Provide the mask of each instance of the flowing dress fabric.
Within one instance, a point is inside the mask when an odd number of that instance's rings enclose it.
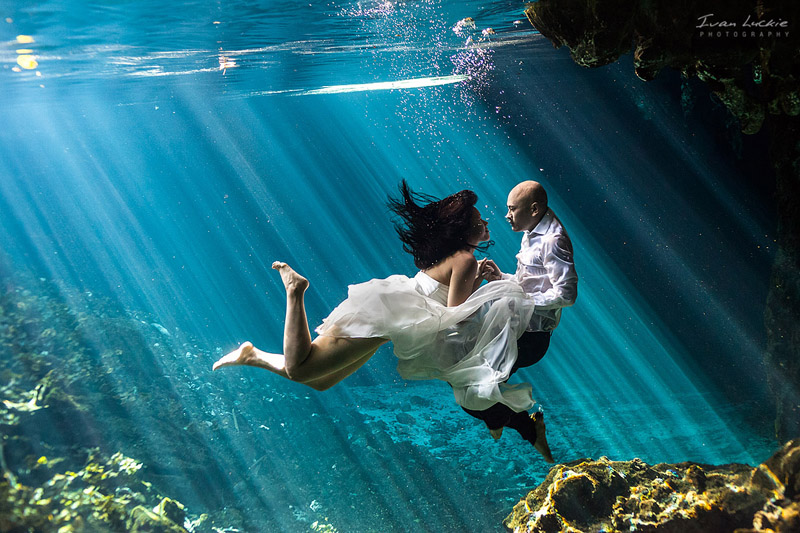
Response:
[[[530,384],[509,385],[505,383],[517,358],[517,340],[525,331],[534,309],[534,303],[514,280],[495,281],[480,287],[460,306],[446,307],[448,288],[421,272],[414,278],[398,275],[350,286],[347,299],[334,309],[316,330],[319,335],[353,338],[386,338],[392,341],[398,361],[398,372],[405,379],[442,379],[451,385],[457,402],[468,409],[481,410],[500,402],[517,411],[529,410],[533,405]]]

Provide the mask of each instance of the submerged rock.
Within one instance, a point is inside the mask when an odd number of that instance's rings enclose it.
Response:
[[[186,518],[183,504],[169,498],[163,498],[159,505],[154,508],[153,512],[158,515],[167,519],[176,524],[183,524]]]
[[[164,533],[182,533],[188,531],[183,527],[178,525],[167,518],[164,515],[158,514],[142,506],[136,506],[130,513],[130,517],[127,524],[127,530],[133,532]]]
[[[720,531],[742,533],[761,531],[787,532],[800,530],[800,439],[789,442],[769,460],[756,468],[740,464],[713,466],[686,462],[682,463],[649,465],[638,459],[630,461],[612,461],[604,457],[597,460],[585,459],[553,467],[544,482],[516,505],[503,524],[510,530],[517,532],[590,532],[613,531],[685,533]]]
[[[695,75],[706,83],[739,120],[745,133],[756,133],[761,127],[767,114],[796,116],[800,110],[798,103],[798,81],[794,61],[798,48],[792,25],[796,24],[799,11],[796,3],[776,0],[768,8],[756,0],[723,7],[714,2],[617,0],[542,0],[528,5],[525,13],[532,24],[557,47],[567,45],[576,64],[589,67],[605,66],[633,49],[635,74],[644,81],[652,80],[664,67],[672,67],[688,77]]]

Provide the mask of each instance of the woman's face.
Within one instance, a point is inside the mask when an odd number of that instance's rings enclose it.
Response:
[[[489,240],[490,236],[488,228],[488,221],[481,218],[481,214],[477,209],[473,207],[473,210],[470,227],[470,236],[468,240],[469,244],[476,245],[482,242]]]

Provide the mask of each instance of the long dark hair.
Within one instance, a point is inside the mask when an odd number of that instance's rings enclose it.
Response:
[[[488,242],[478,246],[470,245],[467,241],[472,230],[472,210],[477,201],[477,196],[472,190],[463,190],[440,200],[427,194],[412,192],[405,179],[399,185],[400,198],[389,197],[388,206],[400,219],[394,221],[395,228],[403,244],[403,249],[414,257],[415,266],[420,269],[428,269],[459,250],[471,250],[477,248],[485,251],[488,247]]]

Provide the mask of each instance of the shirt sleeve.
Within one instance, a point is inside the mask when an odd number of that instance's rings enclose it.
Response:
[[[551,309],[567,307],[573,305],[577,297],[577,289],[578,277],[574,265],[572,244],[568,236],[564,234],[557,234],[543,243],[543,264],[552,285],[547,291],[533,295],[536,307],[542,309]]]

